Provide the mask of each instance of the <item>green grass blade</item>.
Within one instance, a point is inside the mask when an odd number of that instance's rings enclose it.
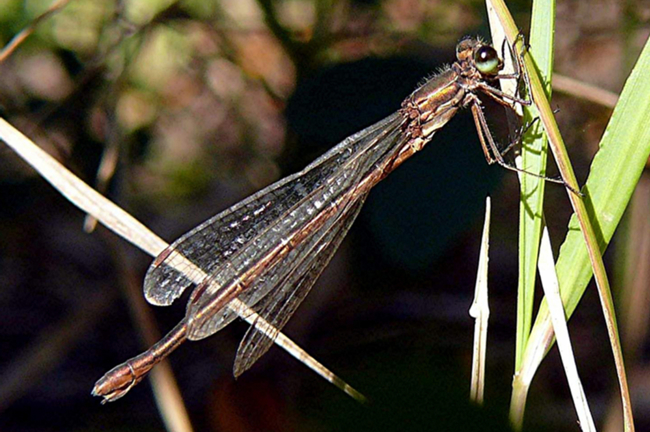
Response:
[[[582,241],[586,243],[586,253],[595,278],[607,327],[608,335],[612,349],[619,381],[624,413],[625,430],[634,429],[629,393],[622,354],[609,283],[603,264],[600,244],[605,240],[601,215],[594,213],[600,209],[594,200],[597,195],[593,184],[587,188],[584,200],[575,193],[569,193],[569,197],[576,216],[570,229],[579,226]],[[530,73],[532,97],[539,110],[540,118],[549,137],[550,146],[562,177],[569,187],[576,190],[577,184],[562,138],[543,90],[541,82],[535,71],[535,66],[531,56],[527,55],[524,59],[527,69]],[[532,380],[535,371],[544,354],[552,344],[552,337],[543,338],[553,333],[549,319],[542,319],[542,326],[535,325],[524,354],[523,367],[517,376],[518,380]],[[502,0],[494,0],[496,9],[510,41],[514,40],[518,30],[511,16]],[[585,287],[562,284],[564,298],[580,299]],[[578,263],[571,261],[569,267],[576,271],[580,271]],[[535,343],[533,337],[540,331],[543,337]],[[624,203],[623,208],[619,209],[621,215],[629,198],[629,194]],[[611,187],[613,183],[605,181],[602,185]],[[646,103],[642,103],[637,108],[640,112]],[[598,175],[609,176],[604,171]],[[610,213],[604,216],[612,220]],[[636,152],[630,150],[629,157]],[[639,71],[635,70],[637,74],[632,76],[638,77]],[[587,275],[592,271],[586,268]],[[558,273],[564,269],[559,266]],[[638,83],[633,87],[642,87]],[[617,217],[615,225],[621,219]],[[645,164],[645,158],[641,163]]]
[[[632,73],[628,79],[600,144],[600,148],[593,161],[589,177],[585,187],[585,204],[589,210],[592,225],[595,227],[596,237],[601,250],[606,248],[626,208],[650,153],[650,130],[647,126],[650,121],[650,81],[646,78],[650,73],[650,42],[647,42]],[[588,253],[581,235],[577,219],[574,214],[569,224],[569,231],[560,251],[557,266],[563,300],[568,316],[574,311],[593,274]],[[526,353],[525,366],[527,373],[535,369],[552,343],[552,336],[547,305],[543,302],[534,326],[529,343],[532,352]],[[535,344],[546,347],[543,352],[532,349]]]
[[[519,259],[515,371],[520,368],[524,352],[532,326],[534,295],[537,271],[537,262],[541,235],[545,180],[529,175],[520,175],[521,198],[519,216]],[[543,81],[546,96],[550,98],[550,85],[553,63],[553,55],[555,2],[551,0],[538,0],[533,3],[533,9],[529,41],[531,53],[536,60],[538,71]],[[548,144],[542,125],[537,122],[525,135],[521,151],[521,168],[529,172],[545,175],[546,171]],[[524,122],[529,123],[538,117],[537,109],[532,106],[524,110]]]

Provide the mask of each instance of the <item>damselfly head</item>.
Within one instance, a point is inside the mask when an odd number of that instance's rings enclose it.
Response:
[[[502,62],[495,49],[488,45],[483,45],[474,49],[474,64],[479,71],[485,75],[496,75],[502,69]]]
[[[471,57],[476,47],[479,47],[485,45],[483,41],[477,38],[467,36],[469,37],[465,37],[459,41],[456,47],[456,56],[459,61],[464,61]]]
[[[491,76],[497,75],[501,69],[503,64],[496,50],[491,46],[476,38],[465,38],[459,42],[456,48],[456,53],[457,57],[460,62],[471,62],[473,65],[481,74]]]

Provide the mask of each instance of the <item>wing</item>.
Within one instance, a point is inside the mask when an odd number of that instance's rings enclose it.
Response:
[[[347,167],[357,164],[358,159],[378,143],[382,143],[386,134],[399,128],[404,120],[398,112],[349,137],[301,171],[273,184],[204,222],[175,241],[158,256],[149,268],[144,281],[144,294],[149,302],[156,305],[170,305],[190,284],[203,280],[206,273],[215,286],[224,286],[269,249],[271,243],[276,242],[283,232],[319,211],[319,205],[343,187],[347,187],[353,174]],[[168,263],[172,251],[179,252],[201,270],[186,268],[179,271]]]
[[[198,289],[193,292],[187,307],[187,315],[191,324],[188,337],[192,340],[201,339],[217,332],[238,316],[235,312],[225,307],[217,311],[205,313],[214,298],[222,294],[222,291],[239,283],[241,275],[257,262],[264,261],[266,265],[259,267],[250,285],[236,297],[252,308],[271,291],[278,288],[288,275],[292,273],[306,251],[311,249],[319,240],[322,234],[335,225],[339,215],[345,212],[348,207],[363,196],[350,193],[367,173],[376,169],[375,165],[378,159],[393,157],[394,148],[400,146],[398,141],[403,139],[399,122],[395,127],[376,137],[369,144],[374,144],[372,151],[362,152],[335,175],[332,175],[328,184],[314,191],[288,211],[283,217],[271,224],[267,230],[251,241],[220,268],[218,274],[209,275],[219,279],[216,290],[207,288],[198,294]],[[284,245],[291,245],[285,255],[274,261],[268,260],[269,250],[280,248]],[[304,229],[306,224],[320,218],[323,222],[317,229],[311,230]],[[290,235],[297,232],[307,234],[299,241],[294,241]],[[335,213],[324,216],[327,211],[331,212],[332,208],[336,209]],[[378,149],[378,145],[382,153],[375,155]]]
[[[335,222],[320,233],[309,249],[303,250],[301,256],[295,263],[291,271],[278,284],[278,288],[273,291],[261,300],[255,307],[260,317],[266,321],[263,329],[268,329],[267,323],[273,327],[270,331],[260,329],[257,321],[250,327],[239,345],[235,362],[234,373],[236,378],[251,367],[272,345],[277,335],[287,323],[300,304],[308,294],[315,282],[329,262],[353,223],[365,201],[367,194],[344,208],[336,218]]]

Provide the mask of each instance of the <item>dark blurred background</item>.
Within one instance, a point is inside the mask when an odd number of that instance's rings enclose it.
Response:
[[[454,45],[464,34],[489,36],[484,4],[480,1],[422,0],[261,0],[111,1],[71,0],[38,23],[33,34],[0,65],[0,114],[86,181],[169,241],[257,190],[302,167],[342,139],[395,111],[417,83],[454,59]],[[513,369],[517,271],[518,186],[515,174],[486,165],[471,118],[464,112],[452,120],[429,145],[375,188],[355,225],[312,292],[284,330],[304,348],[372,401],[363,407],[275,347],[236,382],[232,376],[232,361],[246,325],[238,321],[214,337],[184,345],[170,359],[194,429],[209,431],[452,430],[505,430]],[[89,392],[102,373],[146,348],[138,320],[134,319],[135,296],[151,258],[100,226],[90,235],[83,230],[84,216],[5,146],[0,146],[0,431],[162,430],[164,426],[147,381],[137,386],[122,400],[103,406]],[[650,4],[646,1],[599,0],[558,2],[556,71],[618,93],[649,33]],[[645,177],[635,202],[641,217],[628,216],[623,224],[632,235],[618,234],[607,256],[619,302],[639,431],[650,426],[647,320],[649,280],[647,265],[630,279],[628,257],[648,258],[647,208],[650,194]],[[595,290],[589,288],[570,325],[579,368],[597,424],[614,432],[618,395],[611,355]],[[490,261],[490,328],[485,408],[468,404],[473,322],[467,313],[473,298],[485,196],[493,197]],[[526,430],[577,430],[575,413],[557,353],[553,350],[539,371],[529,395]],[[580,183],[584,180],[611,110],[558,92],[552,98]],[[0,44],[4,45],[46,11],[52,1],[0,1]],[[571,212],[563,187],[547,185],[547,220],[557,251]],[[184,316],[184,298],[170,308],[148,307],[163,334]],[[518,24],[527,32],[530,2],[509,2]],[[507,141],[501,107],[487,113],[501,141]]]

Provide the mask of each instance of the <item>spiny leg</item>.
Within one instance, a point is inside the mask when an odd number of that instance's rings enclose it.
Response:
[[[516,145],[521,143],[524,134],[528,132],[537,121],[539,121],[539,117],[535,117],[532,121],[525,124],[520,127],[514,137],[505,149],[501,150],[500,152],[502,156],[506,154]]]
[[[508,94],[485,83],[482,82],[478,84],[478,88],[485,94],[493,99],[497,102],[507,107],[515,109],[514,108],[513,104],[518,103],[522,105],[529,106],[531,105],[531,102]]]
[[[484,151],[488,164],[497,163],[504,168],[543,179],[543,180],[563,185],[563,186],[577,195],[582,196],[581,193],[570,186],[562,179],[558,179],[531,172],[506,163],[502,156],[502,152],[499,151],[490,132],[486,119],[479,104],[475,101],[471,106],[472,115],[473,115],[480,141]],[[493,156],[489,155],[488,148]],[[507,147],[512,147],[513,143]]]
[[[472,114],[477,132],[482,149],[487,162],[490,165],[494,163],[495,159],[491,155],[489,150],[494,150],[489,148],[484,136],[483,129],[478,112],[482,110],[480,105],[478,101],[471,104],[471,108]]]
[[[523,54],[527,49],[523,34],[519,32],[515,41],[511,46],[505,39],[502,45],[502,54],[501,58],[505,59],[505,46],[508,46],[513,63],[514,73],[502,74],[498,74],[495,78],[499,80],[504,79],[513,79],[517,80],[517,88],[519,89],[521,82],[521,78],[523,78],[527,93],[530,94],[530,89],[531,87],[529,77],[523,63]],[[501,92],[500,94],[498,90],[491,86],[489,86],[483,89],[490,94],[491,97],[498,96],[511,99],[513,102],[528,106],[532,103],[516,96],[505,95]],[[525,42],[521,50],[518,53],[514,47],[520,39]]]

